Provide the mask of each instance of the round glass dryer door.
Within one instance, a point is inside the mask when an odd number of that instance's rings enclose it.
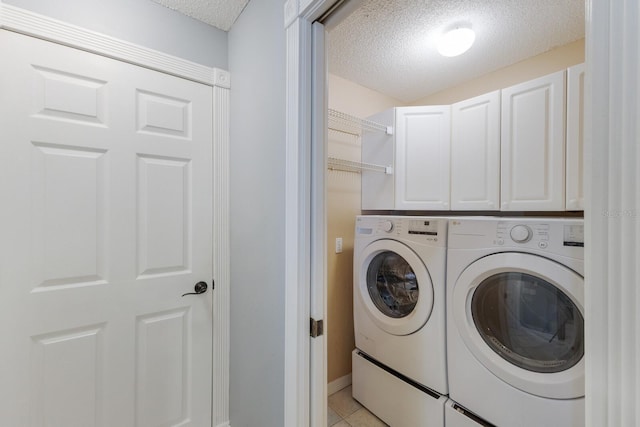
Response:
[[[519,367],[533,372],[548,373],[562,372],[576,365],[584,356],[584,319],[575,303],[560,289],[542,278],[519,272],[503,272],[490,276],[478,285],[471,299],[471,313],[478,333],[492,350],[507,361]]]
[[[583,278],[572,270],[551,260],[531,254],[517,253],[501,253],[482,258],[469,266],[457,279],[453,290],[451,306],[456,327],[467,347],[484,366],[505,382],[522,390],[542,397],[564,399],[584,396],[584,355]]]
[[[390,334],[399,335],[408,335],[420,329],[426,322],[431,314],[433,302],[433,286],[428,272],[423,262],[410,248],[394,240],[382,240],[374,242],[365,249],[360,274],[359,296],[362,300],[368,315],[375,324]]]

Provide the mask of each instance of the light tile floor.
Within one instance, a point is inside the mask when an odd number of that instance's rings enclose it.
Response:
[[[389,427],[356,401],[352,396],[352,387],[349,386],[329,396],[328,401],[328,427]]]

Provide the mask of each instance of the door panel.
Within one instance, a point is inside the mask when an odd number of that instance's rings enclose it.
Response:
[[[0,195],[3,201],[0,220],[0,340],[5,352],[0,370],[0,425],[23,426],[211,426],[212,292],[182,297],[199,281],[212,282],[212,88],[96,55],[0,30],[0,50],[4,59],[0,77]]]
[[[157,426],[182,425],[186,423],[188,416],[189,394],[190,394],[188,373],[193,369],[189,356],[189,338],[192,333],[189,309],[180,309],[141,316],[137,319],[136,358],[137,379],[136,384],[136,410],[137,426]]]
[[[47,118],[70,121],[76,121],[80,123],[105,125],[106,97],[105,81],[94,79],[89,77],[33,65],[36,75],[34,80],[35,88],[34,101],[36,105],[36,114]]]
[[[191,114],[190,104],[187,100],[171,98],[160,94],[137,91],[137,98],[138,131],[142,133],[156,134],[166,136],[173,136],[179,138],[190,138],[190,123],[192,119]]]
[[[190,252],[191,208],[190,182],[191,166],[188,160],[172,158],[157,158],[138,155],[138,238],[139,262],[138,271],[140,276],[167,273],[187,273],[191,264]]]
[[[31,153],[31,200],[32,206],[30,223],[32,228],[32,265],[35,291],[40,291],[105,283],[106,253],[106,225],[104,220],[107,161],[104,150],[95,150],[87,148],[32,142],[28,149]]]
[[[395,209],[436,210],[449,210],[450,171],[449,166],[450,154],[450,125],[451,121],[450,106],[440,106],[400,107],[396,108],[396,158]]]
[[[501,210],[506,211],[564,211],[565,172],[565,72],[561,71],[556,73],[513,86],[502,90],[501,147]]]
[[[36,391],[32,396],[32,412],[31,425],[69,426],[74,425],[95,425],[96,419],[101,420],[103,408],[103,361],[101,356],[103,351],[104,324],[73,330],[61,331],[34,337],[32,343],[31,389]],[[73,411],[67,411],[71,407],[77,408]]]
[[[490,93],[456,103],[452,105],[451,147],[451,210],[499,210],[500,176],[500,91],[495,91]]]

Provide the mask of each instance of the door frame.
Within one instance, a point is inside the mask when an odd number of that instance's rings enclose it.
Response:
[[[633,146],[640,138],[640,128],[634,125],[639,112],[638,97],[640,58],[637,47],[640,39],[640,9],[634,0],[585,0],[586,60],[587,67],[585,113],[585,261],[586,375],[586,426],[621,425],[621,418],[630,425],[640,421],[631,399],[623,399],[637,392],[637,384],[629,379],[629,372],[638,373],[635,357],[640,341],[636,330],[640,325],[635,314],[635,305],[640,299],[636,290],[635,262],[640,255],[640,230],[636,224],[640,211],[640,197],[634,184],[637,180],[635,171],[640,167],[640,156]],[[312,23],[330,8],[337,0],[286,0],[284,6],[286,37],[286,139],[287,161],[286,171],[285,304],[285,343],[284,415],[286,427],[320,426],[323,416],[309,409],[325,398],[326,386],[309,380],[317,375],[323,364],[312,362],[308,330],[311,311],[311,295],[325,292],[323,282],[313,281],[313,275],[326,261],[326,254],[313,252],[318,242],[312,236],[325,236],[325,211],[311,206],[325,206],[317,203],[323,195],[313,191],[324,178],[324,160],[310,156],[314,140],[311,124],[315,94],[326,94],[326,76],[318,75],[311,79],[313,55]]]
[[[213,133],[213,219],[213,257],[212,261],[215,285],[213,297],[212,329],[213,333],[213,360],[212,421],[214,426],[224,427],[229,425],[229,296],[230,268],[228,168],[230,74],[225,70],[208,67],[119,39],[73,25],[17,7],[5,4],[0,1],[0,31],[10,31],[56,43],[200,83],[213,88],[213,115],[212,119]]]

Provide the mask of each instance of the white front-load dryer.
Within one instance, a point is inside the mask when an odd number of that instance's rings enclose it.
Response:
[[[445,427],[496,427],[460,405],[456,402],[450,399],[445,402],[444,408],[445,416]]]
[[[584,252],[583,219],[497,218],[469,219],[453,219],[449,222],[447,281],[447,337],[448,373],[450,398],[498,427],[584,427]]]
[[[356,220],[354,252],[354,326],[356,348],[369,357],[407,379],[443,395],[448,393],[446,366],[445,295],[447,218],[399,216],[358,216]]]

